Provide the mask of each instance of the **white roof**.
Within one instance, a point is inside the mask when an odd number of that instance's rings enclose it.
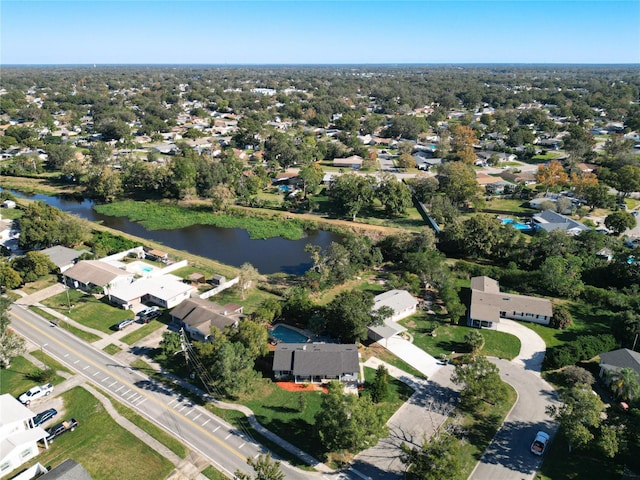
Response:
[[[418,301],[406,290],[402,290],[394,289],[378,295],[374,298],[374,302],[373,311],[377,310],[384,306],[387,306],[393,309],[394,313],[398,313],[417,305]]]
[[[35,416],[35,414],[28,408],[23,405],[15,398],[9,394],[0,395],[0,427],[20,421],[25,421]]]
[[[127,285],[120,285],[110,290],[111,296],[127,302],[148,294],[162,300],[169,300],[175,297],[193,290],[192,286],[183,282],[181,278],[171,274],[155,277],[141,278]]]
[[[407,330],[406,328],[395,322],[390,319],[386,319],[381,325],[367,327],[370,331],[374,332],[381,337],[386,339]]]

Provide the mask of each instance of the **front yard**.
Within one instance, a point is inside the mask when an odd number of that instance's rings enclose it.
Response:
[[[78,290],[70,290],[44,300],[43,304],[65,315],[79,323],[86,326],[103,332],[109,334],[113,333],[113,327],[120,322],[126,319],[134,317],[134,313],[128,310],[124,310],[109,304],[105,298],[99,300],[92,295],[86,294]],[[67,292],[69,296],[67,299]]]

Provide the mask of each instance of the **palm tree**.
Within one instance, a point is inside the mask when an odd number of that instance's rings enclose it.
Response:
[[[634,369],[626,367],[618,370],[612,370],[607,373],[607,377],[610,383],[609,384],[612,391],[621,401],[629,401],[637,397],[640,392],[640,385],[639,381],[640,377]]]

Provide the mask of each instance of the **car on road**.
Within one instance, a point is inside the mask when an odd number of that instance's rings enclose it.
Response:
[[[52,408],[47,410],[46,410],[37,414],[33,419],[33,423],[35,427],[37,427],[45,423],[57,415],[58,411]]]
[[[78,422],[73,418],[62,422],[53,426],[46,430],[49,436],[45,439],[50,443],[56,438],[64,433],[68,431],[74,431],[77,426],[78,426]]]
[[[28,391],[19,396],[18,400],[24,405],[28,406],[32,401],[42,397],[50,395],[54,388],[51,382],[40,386],[36,386],[32,388]]]
[[[117,324],[116,327],[117,330],[122,330],[128,326],[134,323],[134,319],[126,319]]]
[[[543,431],[539,431],[536,436],[531,446],[531,452],[537,455],[541,455],[543,454],[548,443],[550,437],[547,433]]]

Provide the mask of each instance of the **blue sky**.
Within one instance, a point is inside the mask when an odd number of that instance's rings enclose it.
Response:
[[[59,1],[1,0],[0,5],[0,64],[7,64],[177,64],[226,64],[441,63],[640,63],[640,1],[525,1],[461,1],[307,1],[152,1]]]

